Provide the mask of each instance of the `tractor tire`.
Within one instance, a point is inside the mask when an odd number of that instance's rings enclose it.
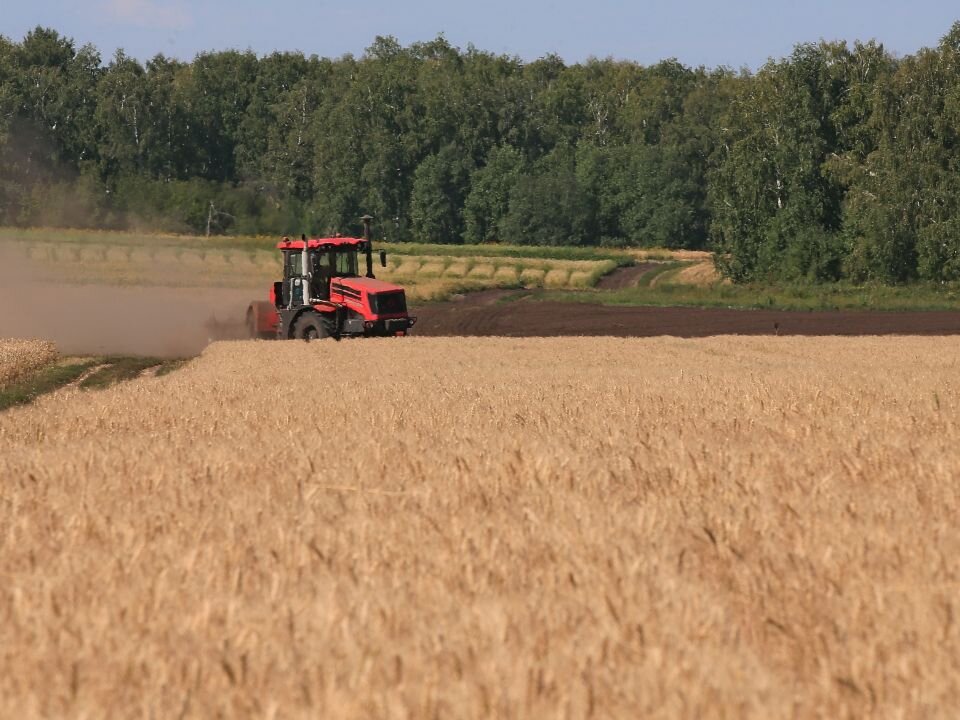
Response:
[[[294,326],[294,338],[309,342],[313,340],[321,339],[329,336],[328,325],[326,320],[317,313],[313,312],[308,312],[298,318]]]

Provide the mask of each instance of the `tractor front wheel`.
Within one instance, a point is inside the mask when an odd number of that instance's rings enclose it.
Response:
[[[294,337],[308,342],[326,337],[329,335],[326,322],[318,313],[310,312],[298,318],[294,326]]]

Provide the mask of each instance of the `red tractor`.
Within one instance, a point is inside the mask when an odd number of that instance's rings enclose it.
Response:
[[[364,239],[341,237],[293,240],[285,238],[277,245],[283,256],[283,280],[274,283],[270,293],[270,301],[253,301],[247,312],[247,327],[251,337],[267,339],[304,339],[385,336],[404,336],[417,321],[407,313],[405,293],[402,287],[374,279],[372,249],[370,237],[370,216],[363,216]],[[360,252],[365,254],[366,276],[361,278],[357,270]],[[386,252],[380,251],[381,266],[386,267]]]

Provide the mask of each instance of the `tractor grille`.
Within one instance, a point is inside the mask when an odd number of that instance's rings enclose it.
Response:
[[[405,314],[407,311],[404,292],[395,292],[370,296],[370,304],[372,312],[379,315],[394,314]]]

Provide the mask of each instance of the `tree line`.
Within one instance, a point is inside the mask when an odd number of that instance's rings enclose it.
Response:
[[[515,57],[453,47],[442,37],[404,47],[392,38],[378,37],[361,57],[324,58],[294,53],[210,52],[185,62],[158,55],[144,64],[119,51],[109,60],[48,28],[36,28],[19,43],[0,36],[0,224],[61,225],[225,233],[356,232],[360,214],[377,216],[379,236],[395,241],[643,246],[714,249],[720,269],[734,280],[955,280],[960,278],[960,35],[958,22],[936,46],[899,59],[874,42],[801,44],[786,58],[771,61],[755,72],[687,67],[672,59],[650,66],[608,59],[568,65],[554,55],[526,63]]]

